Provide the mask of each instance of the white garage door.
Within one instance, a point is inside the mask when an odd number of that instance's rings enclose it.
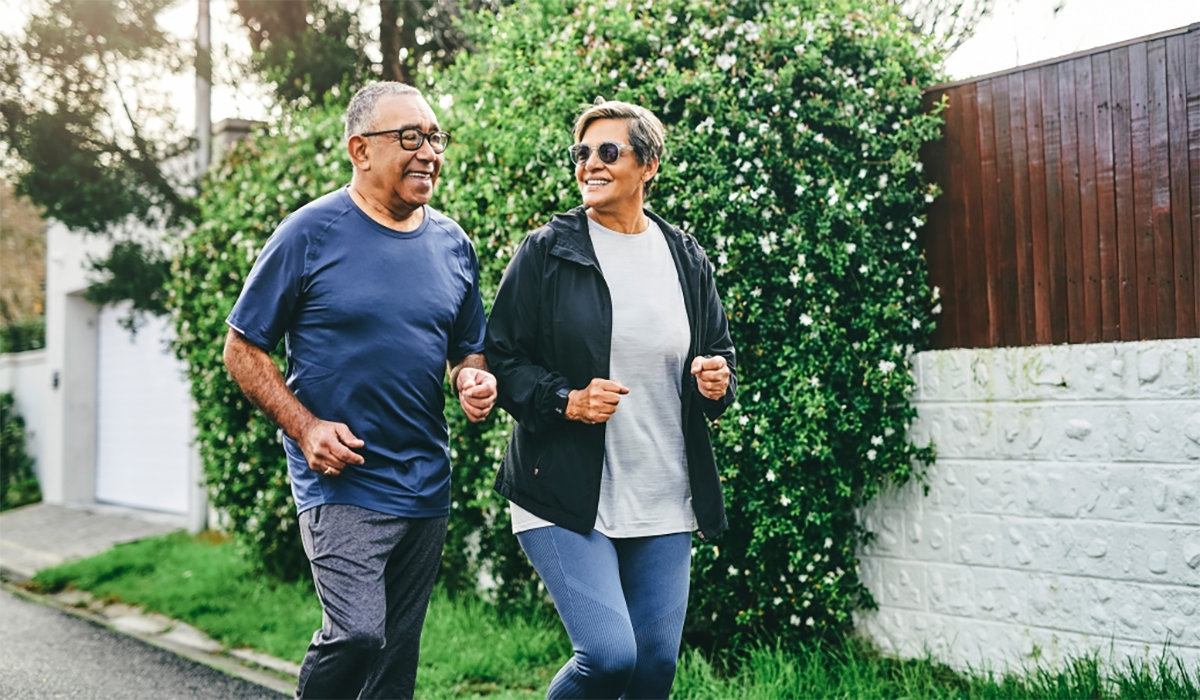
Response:
[[[127,306],[107,306],[100,312],[98,333],[97,452],[96,501],[168,512],[186,514],[188,510],[191,421],[191,402],[182,364],[165,345],[171,335],[168,319],[153,318],[133,336],[117,322],[127,314]]]

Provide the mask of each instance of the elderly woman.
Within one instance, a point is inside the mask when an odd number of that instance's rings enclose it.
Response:
[[[643,206],[646,193],[659,168],[664,139],[663,124],[645,108],[621,102],[606,102],[587,109],[577,120],[569,153],[584,205],[554,217],[522,242],[502,280],[489,321],[485,353],[499,384],[499,402],[517,421],[495,488],[510,501],[514,533],[550,592],[576,652],[551,682],[548,698],[667,698],[673,681],[688,597],[692,531],[708,541],[727,528],[723,497],[705,418],[716,419],[735,398],[735,354],[708,258],[696,241]]]

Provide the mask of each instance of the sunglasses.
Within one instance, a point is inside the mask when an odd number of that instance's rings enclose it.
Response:
[[[450,142],[450,136],[447,132],[439,131],[425,133],[414,127],[407,128],[372,132],[361,134],[361,136],[366,137],[390,134],[395,134],[399,143],[404,150],[413,151],[419,150],[427,139],[433,151],[438,154],[443,153]]]
[[[601,162],[611,164],[617,161],[623,151],[634,151],[633,146],[611,142],[605,142],[598,145],[594,149]],[[590,158],[594,148],[587,144],[575,144],[568,148],[570,162],[575,165],[585,164]]]

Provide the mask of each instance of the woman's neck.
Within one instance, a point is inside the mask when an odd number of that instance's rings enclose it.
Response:
[[[607,211],[602,212],[594,208],[589,208],[586,213],[596,223],[612,231],[630,235],[643,233],[649,226],[649,220],[639,205],[636,209],[616,213]]]

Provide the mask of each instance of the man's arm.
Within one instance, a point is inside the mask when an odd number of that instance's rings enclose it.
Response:
[[[227,335],[223,356],[226,365],[232,377],[252,403],[285,431],[302,449],[312,470],[328,476],[336,476],[348,465],[363,464],[363,458],[349,448],[362,447],[364,443],[353,435],[345,424],[320,420],[304,407],[287,386],[279,370],[268,353],[231,328]]]
[[[476,423],[483,421],[489,414],[497,398],[497,383],[495,377],[488,371],[486,361],[483,354],[472,354],[458,361],[448,360],[450,382],[458,396],[461,405],[469,420]]]

